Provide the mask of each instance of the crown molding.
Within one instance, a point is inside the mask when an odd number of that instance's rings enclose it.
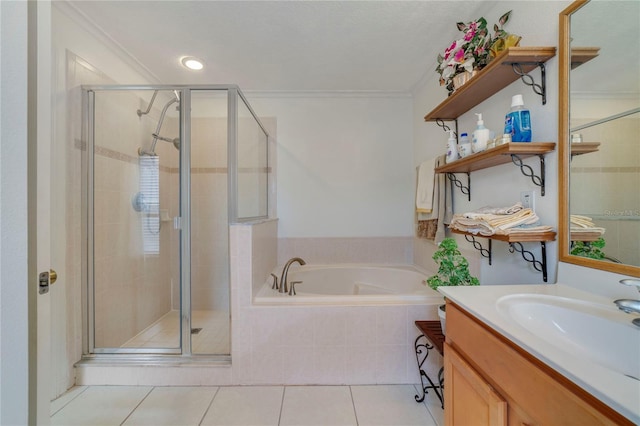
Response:
[[[362,90],[243,90],[242,91],[247,97],[256,98],[397,98],[412,98],[412,94],[407,91]]]
[[[114,39],[101,27],[94,21],[75,6],[67,0],[61,0],[52,2],[54,8],[55,8],[73,21],[81,28],[93,36],[101,43],[118,56],[122,61],[144,77],[151,84],[160,84],[161,82],[158,76],[145,66],[132,54],[123,46]]]

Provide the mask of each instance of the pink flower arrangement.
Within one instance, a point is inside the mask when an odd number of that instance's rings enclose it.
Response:
[[[463,37],[455,41],[445,50],[444,54],[438,54],[438,64],[436,70],[440,75],[440,85],[446,85],[449,92],[453,92],[453,77],[456,75],[466,71],[471,72],[475,69],[480,70],[491,61],[490,49],[496,40],[507,37],[508,34],[501,28],[508,20],[512,11],[509,11],[500,17],[499,24],[494,24],[494,33],[493,38],[488,32],[486,19],[482,17],[474,21],[467,23],[458,22],[457,25],[458,30],[463,32]]]

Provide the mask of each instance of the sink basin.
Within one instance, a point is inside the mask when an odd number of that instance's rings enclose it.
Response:
[[[640,381],[640,328],[631,324],[633,316],[621,312],[614,306],[609,306],[573,299],[554,296],[531,294],[516,294],[502,297],[495,303],[499,313],[525,330],[568,354],[589,360],[618,373]]]

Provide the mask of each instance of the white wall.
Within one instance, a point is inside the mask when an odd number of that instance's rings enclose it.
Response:
[[[0,93],[0,241],[0,424],[28,424],[29,365],[28,361],[29,345],[28,297],[27,244],[27,36],[27,2],[0,2],[0,50],[1,54],[0,73],[1,80]]]
[[[459,213],[470,211],[487,205],[500,206],[511,205],[520,200],[520,191],[536,190],[536,212],[543,223],[557,227],[558,208],[557,203],[557,151],[546,155],[546,195],[541,197],[540,188],[532,183],[530,178],[525,177],[515,165],[507,164],[471,173],[471,202],[458,189],[454,189],[454,212]],[[518,80],[460,117],[458,121],[459,131],[471,134],[476,126],[476,113],[482,113],[486,127],[498,134],[502,131],[505,115],[510,109],[511,97],[516,94],[523,94],[526,106],[531,112],[534,142],[557,142],[558,88],[558,59],[554,57],[546,63],[547,77],[547,104],[542,106],[540,97]],[[522,36],[521,46],[558,46],[558,14],[571,2],[567,1],[523,1],[519,2],[500,2],[490,10],[483,10],[482,14],[491,26],[506,11],[514,9],[510,20],[504,29]],[[446,89],[439,86],[437,73],[433,71],[414,89],[414,166],[427,159],[444,153],[448,135],[434,123],[425,123],[422,117],[446,98]],[[533,283],[542,282],[542,276],[526,263],[519,254],[508,253],[508,243],[493,242],[493,265],[489,266],[485,258],[481,262],[481,283],[486,284]],[[557,243],[547,243],[547,257],[549,269],[549,282],[555,282],[557,255]],[[527,243],[525,249],[533,251],[540,260],[540,245],[536,243]],[[524,161],[539,173],[539,162],[536,157]],[[452,32],[442,36],[453,41],[459,34],[452,24]],[[480,17],[460,15],[455,19],[466,22]],[[540,71],[536,69],[530,74],[540,83]],[[460,246],[469,245],[463,238],[457,237]],[[433,58],[432,70],[436,65],[436,58]],[[486,248],[486,240],[481,240]]]
[[[412,232],[414,174],[412,168],[411,98],[407,95],[357,94],[262,95],[246,93],[253,108],[261,116],[274,116],[277,120],[277,200],[279,223],[279,238],[411,236]]]
[[[58,283],[51,289],[52,379],[52,398],[64,393],[75,381],[73,364],[78,361],[82,353],[82,323],[81,308],[82,304],[81,283],[82,247],[81,230],[78,224],[82,223],[81,206],[81,123],[80,84],[151,83],[154,77],[112,46],[109,41],[86,25],[86,20],[76,15],[66,2],[55,2],[52,11],[52,60],[54,64],[52,69],[54,112],[54,133],[52,145],[52,161],[56,166],[52,171],[52,228],[52,262],[59,275]]]

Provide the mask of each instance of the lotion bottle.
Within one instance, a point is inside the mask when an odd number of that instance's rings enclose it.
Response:
[[[487,149],[487,143],[490,138],[490,130],[484,126],[484,122],[481,113],[474,114],[478,116],[477,127],[473,133],[472,140],[472,151],[475,153],[483,151]]]
[[[510,134],[512,142],[531,142],[532,138],[532,133],[530,115],[529,110],[524,108],[524,104],[522,94],[512,96],[511,111],[505,116],[505,125],[504,134]]]
[[[450,134],[449,138],[447,142],[447,151],[445,159],[445,163],[450,163],[458,159],[457,141],[453,130],[450,130]]]

